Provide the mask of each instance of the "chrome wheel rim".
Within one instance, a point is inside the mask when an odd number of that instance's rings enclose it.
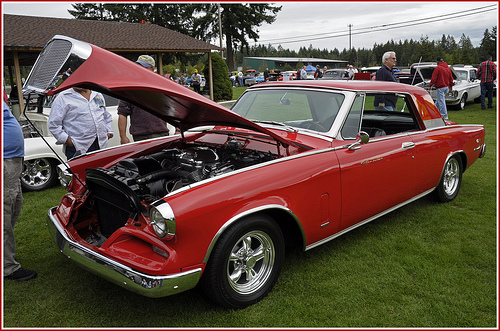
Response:
[[[227,279],[232,289],[237,293],[245,295],[251,294],[257,291],[264,285],[271,275],[276,254],[273,241],[265,232],[259,231],[253,231],[246,234],[239,239],[234,246],[231,251],[227,265]]]
[[[34,187],[43,185],[49,181],[51,176],[51,171],[52,171],[50,162],[44,158],[37,159],[24,161],[24,165],[22,175],[21,173],[21,178],[24,183],[29,186]]]
[[[458,162],[455,158],[451,158],[448,162],[445,169],[444,173],[443,186],[444,191],[447,195],[451,195],[455,192],[458,187],[459,183],[459,166]]]

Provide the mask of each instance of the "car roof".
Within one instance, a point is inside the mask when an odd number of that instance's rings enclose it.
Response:
[[[91,47],[90,55],[86,55],[82,64],[59,86],[53,90],[44,91],[51,96],[63,90],[77,86],[85,87],[129,102],[161,118],[182,131],[186,131],[194,127],[216,125],[245,128],[265,133],[287,145],[291,142],[271,131],[233,112],[211,100],[189,89],[147,69],[123,57],[99,47],[63,36],[56,36],[51,40],[65,40],[81,47]],[[410,93],[421,98],[430,97],[427,91],[414,86],[392,82],[358,81],[299,80],[293,81],[258,84],[250,88],[298,87],[307,88],[340,89],[354,91],[386,91],[400,93]],[[61,51],[53,47],[46,47],[32,69],[37,69],[39,60],[43,63],[48,58],[52,58]],[[30,84],[30,80],[33,70],[25,86]]]

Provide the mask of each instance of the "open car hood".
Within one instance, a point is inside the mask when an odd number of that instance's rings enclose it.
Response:
[[[429,83],[432,77],[433,70],[438,66],[434,65],[421,65],[416,67],[416,70],[419,74],[424,82]],[[457,73],[456,72],[453,67],[449,67],[452,73],[453,78],[456,82],[460,80]]]
[[[251,121],[246,119],[209,99],[189,89],[143,67],[123,57],[93,45],[67,37],[56,35],[47,44],[39,56],[23,88],[23,94],[35,92],[42,94],[52,95],[75,86],[85,87],[129,102],[153,114],[179,129],[183,132],[195,127],[215,125],[244,128],[263,133],[272,137],[286,146],[295,144],[294,143]],[[72,73],[64,82],[60,77],[68,68],[72,68]]]

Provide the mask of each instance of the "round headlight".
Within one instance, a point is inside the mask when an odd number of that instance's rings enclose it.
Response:
[[[168,231],[168,227],[165,220],[159,211],[154,207],[152,207],[150,211],[150,221],[154,231],[160,238],[164,238],[167,235]]]
[[[150,207],[149,212],[150,223],[154,231],[158,237],[163,238],[171,239],[175,234],[176,227],[175,224],[175,218],[172,210],[168,203],[162,200],[155,203]]]

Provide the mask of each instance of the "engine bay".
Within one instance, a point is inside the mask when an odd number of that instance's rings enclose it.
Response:
[[[154,201],[168,194],[188,185],[250,166],[275,159],[275,155],[270,152],[244,149],[246,142],[231,138],[224,145],[216,146],[209,146],[193,144],[189,144],[181,148],[168,148],[152,154],[134,158],[125,159],[108,169],[98,168],[96,170],[119,181],[131,189],[141,201],[149,202]]]

